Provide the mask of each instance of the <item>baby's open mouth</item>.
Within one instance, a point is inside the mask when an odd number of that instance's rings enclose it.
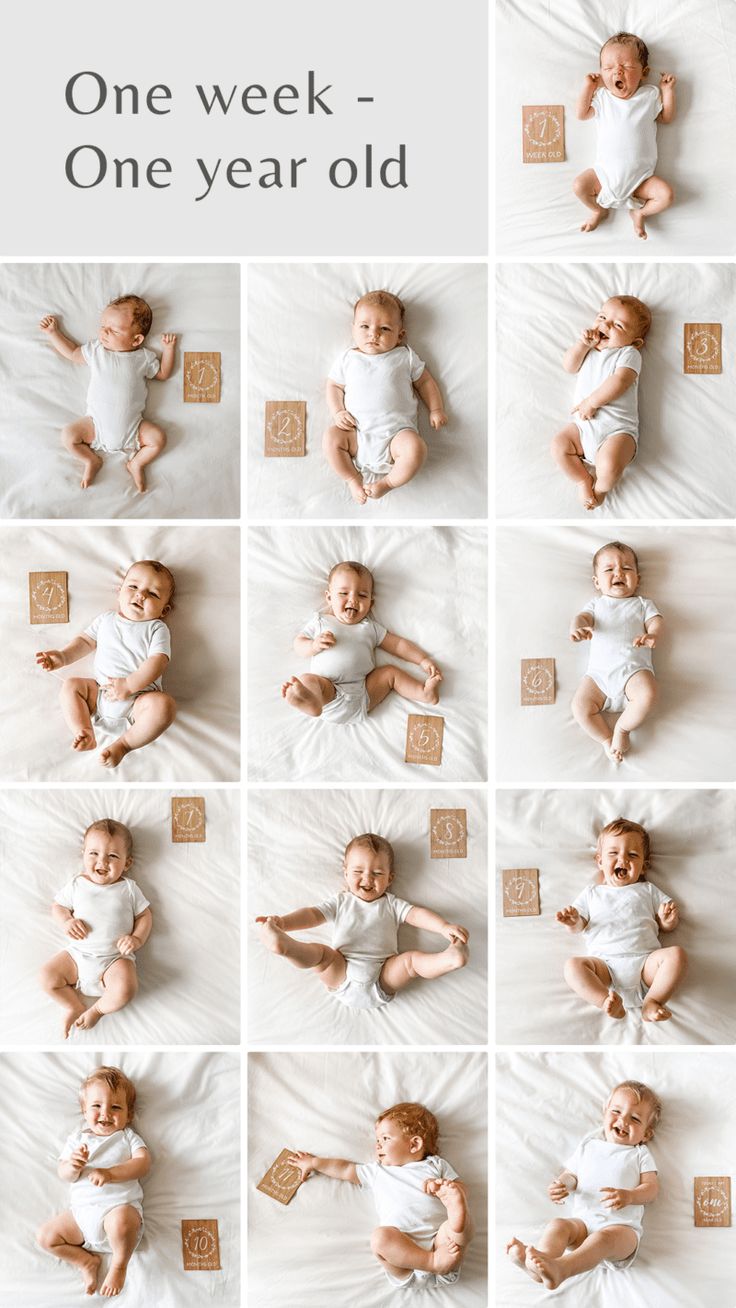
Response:
[[[617,868],[613,871],[616,878],[623,879],[628,876],[627,870],[623,868]]]
[[[616,79],[615,86],[617,90],[623,90],[625,85],[622,79]]]

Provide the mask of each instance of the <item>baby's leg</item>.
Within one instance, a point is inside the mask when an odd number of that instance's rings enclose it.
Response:
[[[440,1225],[432,1247],[437,1250],[445,1246],[449,1247],[450,1252],[463,1254],[474,1234],[474,1225],[470,1215],[463,1186],[452,1180],[442,1180],[433,1190],[433,1194],[441,1201],[447,1212],[447,1219]]]
[[[324,705],[335,698],[336,692],[334,684],[326,678],[315,674],[303,674],[302,678],[292,677],[282,685],[281,694],[291,706],[310,716],[320,716]]]
[[[346,976],[347,966],[344,956],[338,951],[325,944],[296,940],[285,931],[277,926],[269,917],[258,924],[261,939],[266,948],[275,954],[286,957],[296,968],[314,970],[327,987],[334,988],[340,985]]]
[[[595,465],[595,490],[600,504],[605,496],[618,482],[625,468],[634,458],[636,451],[636,443],[630,434],[621,433],[607,437],[596,452]]]
[[[422,466],[427,456],[427,446],[421,436],[413,429],[403,429],[391,439],[390,450],[394,465],[389,473],[377,481],[364,486],[367,497],[379,499],[389,491],[405,484],[415,476]]]
[[[555,1258],[559,1257],[569,1248],[577,1248],[587,1236],[587,1228],[579,1219],[565,1219],[559,1218],[548,1223],[539,1241],[536,1252],[548,1254]],[[514,1238],[506,1245],[506,1253],[516,1265],[527,1272],[536,1282],[541,1282],[540,1272],[532,1269],[526,1260],[528,1250],[533,1246],[525,1246],[518,1238]]]
[[[634,197],[644,201],[643,207],[630,211],[636,235],[641,239],[647,239],[647,233],[645,227],[645,219],[670,207],[673,202],[674,196],[673,188],[664,180],[656,176],[652,176],[642,183],[634,193]]]
[[[610,754],[617,762],[621,761],[629,746],[629,733],[641,725],[650,712],[656,701],[658,690],[653,673],[646,669],[641,669],[628,680],[625,687],[625,694],[628,704],[618,719],[612,735],[610,746]]]
[[[359,504],[364,504],[366,500],[366,489],[360,476],[355,467],[353,460],[357,454],[357,434],[355,429],[344,430],[334,425],[327,428],[323,436],[323,451],[328,463],[337,476],[348,484],[353,499]]]
[[[142,420],[138,432],[139,449],[126,464],[127,469],[133,480],[139,492],[146,492],[146,483],[143,471],[144,467],[155,459],[163,450],[166,444],[166,436],[162,429],[149,420]]]
[[[588,735],[608,750],[612,739],[612,732],[601,713],[606,697],[593,679],[587,675],[582,678],[571,704],[574,718]]]
[[[449,1245],[445,1244],[440,1248],[427,1250],[420,1247],[407,1235],[396,1227],[384,1226],[375,1228],[371,1236],[371,1250],[391,1274],[398,1276],[404,1271],[417,1270],[434,1273],[444,1274],[459,1267],[462,1260],[462,1250],[452,1252]]]
[[[93,1295],[96,1290],[101,1260],[99,1255],[83,1249],[84,1236],[70,1211],[65,1211],[55,1216],[44,1224],[36,1234],[36,1240],[41,1247],[55,1256],[77,1267],[81,1273],[86,1294]]]
[[[112,1251],[112,1259],[107,1275],[100,1288],[99,1294],[106,1297],[118,1296],[123,1287],[126,1276],[127,1266],[137,1242],[141,1219],[139,1212],[130,1205],[122,1205],[111,1210],[103,1220],[103,1226],[107,1234]]]
[[[597,197],[601,188],[601,183],[593,169],[589,169],[578,175],[573,184],[573,188],[576,195],[592,213],[592,217],[586,220],[581,226],[581,231],[593,231],[603,219],[607,217],[608,211],[597,204]]]
[[[543,1250],[528,1246],[526,1257],[526,1269],[548,1289],[554,1289],[565,1280],[591,1269],[605,1260],[618,1261],[625,1259],[635,1251],[638,1242],[636,1233],[629,1226],[612,1226],[587,1235],[580,1244],[569,1253],[556,1256]]]
[[[103,995],[77,1018],[75,1025],[80,1028],[87,1029],[94,1027],[103,1015],[117,1011],[127,1005],[138,991],[138,981],[135,963],[130,959],[120,958],[110,965],[102,975]]]
[[[468,945],[452,942],[443,950],[435,952],[425,952],[417,950],[410,950],[389,957],[383,964],[379,979],[384,990],[395,992],[402,989],[415,978],[434,979],[455,970],[462,968],[467,964],[469,956]]]
[[[115,768],[127,753],[142,747],[156,739],[171,725],[176,715],[176,702],[172,697],[160,691],[150,691],[136,697],[134,710],[135,720],[126,732],[100,753],[100,761],[105,767]]]
[[[575,423],[568,423],[551,441],[551,455],[565,475],[576,483],[578,488],[578,497],[584,508],[592,510],[602,503],[602,497],[597,496],[597,486],[584,462],[584,457],[579,430]]]
[[[671,1012],[664,1004],[672,995],[687,971],[688,961],[686,952],[681,946],[669,946],[655,950],[648,956],[642,971],[642,976],[649,989],[642,1006],[642,1018],[646,1021],[662,1021],[671,1017]]]
[[[71,1027],[79,1016],[85,1012],[85,1005],[76,986],[78,975],[77,965],[67,951],[63,950],[42,966],[39,976],[41,986],[64,1010],[64,1038],[68,1037]]]
[[[62,712],[66,723],[72,731],[72,748],[83,751],[93,749],[97,743],[92,724],[92,716],[96,710],[98,689],[97,682],[91,679],[73,677],[64,681],[60,694]]]
[[[83,474],[80,483],[81,488],[85,489],[90,486],[103,462],[102,458],[94,451],[90,447],[95,437],[94,423],[91,417],[84,417],[64,426],[61,433],[61,439],[64,447],[77,457],[84,465]]]
[[[625,1009],[620,996],[611,987],[611,974],[603,960],[590,956],[574,956],[565,961],[564,976],[571,989],[588,1003],[599,1008],[612,1018],[624,1018]]]
[[[407,699],[435,706],[439,701],[439,691],[440,677],[436,675],[428,676],[423,684],[403,670],[393,665],[385,665],[372,670],[366,678],[366,686],[369,697],[369,712],[385,699],[392,689]]]

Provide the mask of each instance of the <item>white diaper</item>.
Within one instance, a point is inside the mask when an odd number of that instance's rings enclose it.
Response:
[[[604,671],[598,668],[589,668],[587,674],[606,696],[602,711],[621,713],[627,708],[628,701],[625,694],[625,688],[628,682],[635,673],[644,670],[654,673],[651,667],[642,666],[641,661],[632,660],[618,665],[610,670]]]
[[[78,972],[76,987],[83,994],[90,996],[98,996],[103,994],[102,976],[109,966],[123,956],[119,951],[109,955],[103,956],[86,953],[68,943],[66,948],[76,965]],[[135,954],[124,956],[135,964]]]
[[[385,992],[379,980],[383,962],[379,963],[372,973],[367,972],[365,962],[355,963],[348,957],[346,978],[338,987],[330,988],[330,992],[346,1007],[358,1010],[366,1010],[379,1008],[390,1002],[396,995]]]
[[[365,721],[367,717],[369,700],[364,678],[358,681],[340,683],[335,685],[336,694],[333,700],[323,706],[321,715],[322,719],[337,725],[354,725]]]
[[[92,1252],[105,1253],[112,1253],[109,1239],[103,1225],[104,1218],[117,1207],[126,1206],[134,1208],[140,1215],[141,1221],[135,1248],[140,1244],[144,1227],[142,1207],[140,1203],[133,1201],[122,1205],[118,1203],[107,1205],[103,1203],[96,1205],[89,1204],[78,1208],[71,1207],[72,1214],[84,1237],[84,1247]]]
[[[612,421],[607,416],[605,406],[591,419],[584,420],[573,416],[573,420],[579,431],[585,461],[589,464],[594,465],[598,449],[609,436],[623,434],[628,434],[634,440],[635,448],[634,459],[638,450],[638,432],[628,430],[621,427],[620,422]]]
[[[633,1008],[640,1008],[649,988],[642,979],[642,972],[648,953],[608,956],[600,955],[611,975],[611,987],[620,995],[626,1009]]]
[[[135,698],[116,701],[108,699],[103,688],[99,687],[98,691],[96,709],[92,719],[94,724],[113,734],[120,734],[132,724],[134,720],[133,714]]]
[[[406,1288],[413,1284],[417,1289],[422,1290],[431,1286],[447,1286],[456,1284],[460,1277],[460,1268],[445,1274],[438,1274],[416,1270],[411,1271],[406,1279],[400,1279],[391,1274],[384,1267],[384,1273],[391,1285]]]

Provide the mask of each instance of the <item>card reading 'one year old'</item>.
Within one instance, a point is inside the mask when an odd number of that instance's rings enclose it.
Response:
[[[731,1227],[731,1182],[729,1176],[694,1177],[694,1226],[699,1227]]]

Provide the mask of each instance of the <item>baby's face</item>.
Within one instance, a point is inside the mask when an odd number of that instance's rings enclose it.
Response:
[[[356,845],[349,851],[343,870],[344,879],[351,894],[366,902],[373,902],[383,896],[394,877],[390,870],[386,853],[374,853],[370,846]]]
[[[114,1091],[103,1081],[93,1081],[86,1088],[83,1106],[84,1117],[93,1134],[100,1136],[108,1136],[122,1129],[127,1125],[129,1117],[125,1095],[120,1091]]]
[[[118,881],[130,867],[132,859],[127,850],[125,839],[119,835],[111,836],[101,831],[92,831],[87,834],[83,849],[83,874],[85,878],[98,885],[111,885]]]
[[[384,1166],[401,1166],[410,1162],[422,1161],[423,1147],[419,1137],[408,1138],[402,1131],[397,1123],[391,1119],[381,1119],[376,1124],[376,1154],[378,1162]]]
[[[603,875],[606,884],[612,886],[622,886],[634,884],[639,880],[644,870],[644,855],[642,838],[637,832],[618,835],[605,835],[600,843],[600,851],[596,856],[596,861]]]
[[[611,43],[605,46],[601,54],[600,68],[603,84],[610,94],[624,100],[631,98],[639,87],[648,71],[640,62],[632,45]]]
[[[352,339],[359,351],[368,355],[377,355],[390,352],[402,341],[405,334],[401,322],[400,314],[393,308],[359,302],[356,307],[352,330]]]
[[[167,576],[146,564],[139,563],[133,565],[128,571],[121,586],[119,594],[119,613],[130,621],[141,621],[161,618],[169,608],[170,586]]]
[[[615,548],[611,548],[603,551],[598,560],[593,577],[595,587],[604,596],[620,598],[629,598],[635,594],[639,584],[640,577],[632,554],[628,551]]]
[[[364,619],[370,611],[372,604],[372,586],[369,578],[349,568],[340,568],[335,572],[325,593],[330,610],[339,621],[347,625],[355,625]]]
[[[615,349],[634,344],[643,345],[638,319],[632,306],[622,304],[620,300],[614,297],[606,301],[597,315],[595,325],[600,334],[600,339],[595,348],[600,351],[610,349]]]
[[[131,310],[129,306],[116,306],[108,305],[101,315],[99,334],[99,339],[105,349],[114,352],[129,352],[139,348],[145,338],[134,326]]]
[[[627,1146],[635,1146],[650,1139],[653,1133],[649,1125],[651,1111],[648,1101],[640,1101],[633,1090],[623,1087],[617,1087],[614,1091],[604,1112],[604,1132],[606,1140],[611,1143]]]

